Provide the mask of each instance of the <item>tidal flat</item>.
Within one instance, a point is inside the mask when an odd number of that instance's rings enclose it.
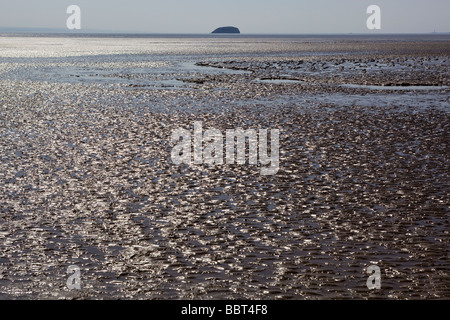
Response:
[[[450,178],[450,36],[379,36],[366,38],[358,36],[240,37],[121,37],[1,36],[0,49],[0,299],[450,299]],[[204,129],[280,129],[280,168],[275,176],[262,176],[257,165],[175,165],[171,158],[171,133],[178,128],[191,129],[195,121],[202,121]],[[382,270],[381,290],[367,290],[368,266],[377,265]],[[69,290],[67,268],[73,264],[81,269],[81,290]]]

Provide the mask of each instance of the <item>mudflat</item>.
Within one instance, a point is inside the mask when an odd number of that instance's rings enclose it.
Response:
[[[450,297],[449,155],[450,107],[450,39],[446,36],[364,37],[357,36],[221,38],[207,37],[89,38],[77,37],[0,37],[0,236],[0,299],[230,299],[344,299],[348,298],[441,299]],[[171,134],[178,128],[191,129],[195,121],[201,121],[204,129],[280,129],[280,169],[274,176],[261,176],[259,165],[175,165],[171,158]],[[370,291],[366,286],[368,266],[377,265],[382,271],[382,288]],[[81,290],[69,290],[67,268],[73,264],[81,269]]]

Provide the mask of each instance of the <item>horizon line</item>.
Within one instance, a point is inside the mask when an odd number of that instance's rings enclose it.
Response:
[[[108,31],[49,31],[45,30],[39,31],[8,31],[0,29],[0,34],[3,35],[9,34],[10,35],[70,35],[74,36],[93,35],[140,35],[144,36],[149,35],[156,35],[161,36],[165,35],[170,36],[178,35],[195,36],[212,36],[216,37],[231,36],[235,37],[246,36],[316,36],[339,35],[372,36],[395,35],[450,35],[450,32],[371,32],[361,33],[352,32],[308,33],[242,33],[238,34],[228,33],[215,34],[211,33],[174,33],[170,32],[166,33],[152,32],[142,32]]]
[[[213,34],[212,32],[205,33],[195,32],[157,32],[137,31],[101,30],[93,29],[69,30],[61,28],[53,28],[39,27],[35,28],[31,27],[10,27],[0,26],[0,34],[50,34],[79,35],[110,34],[115,35],[119,34],[128,35],[201,35],[228,36],[239,36],[246,35],[250,36],[257,35],[271,35],[275,36],[280,35],[288,35],[292,36],[297,35],[411,35],[450,34],[450,31],[443,31],[411,32],[384,32],[381,30],[361,32],[307,32],[303,33],[291,32],[284,32],[264,33],[266,32],[248,33],[242,32],[238,34],[230,33]]]

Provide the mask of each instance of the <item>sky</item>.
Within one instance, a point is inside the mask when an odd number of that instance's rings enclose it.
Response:
[[[68,16],[66,12],[68,5],[78,5],[81,9],[81,31],[130,32],[159,33],[184,33],[203,34],[212,32],[216,28],[222,26],[236,26],[245,34],[294,34],[347,33],[413,33],[450,32],[450,0],[291,0],[155,0],[41,0],[37,1],[27,0],[0,0],[0,27],[27,28],[46,28],[65,29]],[[381,9],[381,30],[369,30],[365,24],[370,15],[365,12],[370,5],[378,5]]]

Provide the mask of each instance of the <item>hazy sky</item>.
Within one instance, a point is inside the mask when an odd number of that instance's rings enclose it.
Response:
[[[36,1],[26,0],[0,0],[0,27],[43,28],[65,28],[68,15],[65,11],[69,5],[77,5],[81,8],[82,16],[81,25],[84,30],[91,29],[109,31],[160,33],[208,33],[217,27],[231,25],[239,27],[242,33],[350,33],[381,32],[368,30],[366,26],[367,15],[366,10],[369,5],[377,4],[382,9],[382,33],[425,33],[435,31],[450,32],[450,0],[291,0],[157,0],[40,0]]]

